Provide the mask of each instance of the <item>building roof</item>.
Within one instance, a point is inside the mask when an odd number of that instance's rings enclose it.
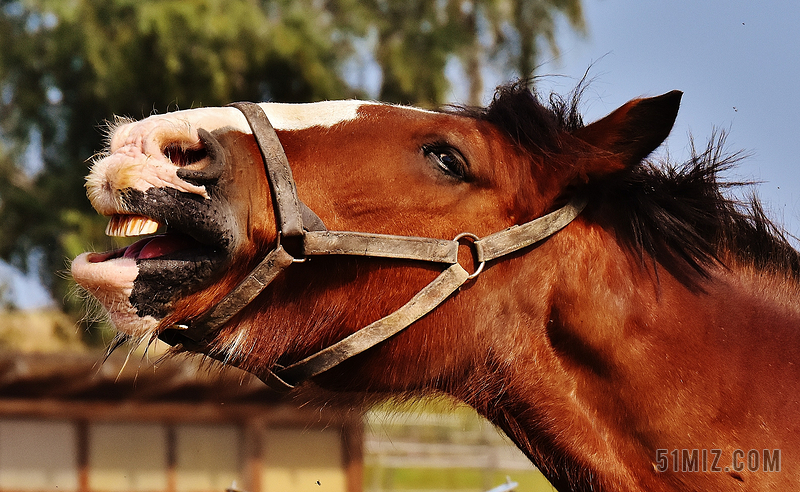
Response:
[[[207,359],[178,356],[154,362],[145,360],[141,355],[114,354],[104,361],[104,354],[95,352],[81,353],[28,353],[8,351],[0,353],[0,399],[53,399],[77,401],[117,402],[126,401],[151,402],[178,402],[193,403],[208,402],[231,403],[278,403],[282,398],[252,375]]]
[[[302,406],[301,402],[317,399],[319,390],[313,387],[287,396],[275,393],[253,375],[202,356],[164,356],[164,344],[158,343],[143,355],[140,350],[129,354],[127,347],[121,347],[106,359],[103,349],[92,349],[80,342],[79,334],[71,321],[57,312],[0,312],[0,417],[86,418],[110,420],[209,421],[258,420],[266,423],[312,425],[334,422],[360,422],[361,411],[328,404],[321,409],[313,405]]]

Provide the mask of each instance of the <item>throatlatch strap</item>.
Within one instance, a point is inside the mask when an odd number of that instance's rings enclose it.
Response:
[[[292,389],[296,384],[319,374],[397,334],[427,314],[443,302],[463,285],[470,275],[457,263],[449,267],[398,310],[372,323],[338,342],[303,360],[278,371],[269,371],[259,378],[272,387],[278,389]]]

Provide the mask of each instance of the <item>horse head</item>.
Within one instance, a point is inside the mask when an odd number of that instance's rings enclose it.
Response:
[[[668,134],[677,112],[679,93],[632,101],[602,120],[587,126],[568,127],[567,116],[542,107],[526,88],[518,85],[500,93],[492,106],[485,110],[439,112],[359,101],[261,105],[279,140],[277,154],[284,151],[303,212],[313,211],[326,229],[450,240],[467,231],[474,239],[535,219],[556,208],[590,180],[631,167],[657,147]],[[107,152],[96,160],[87,179],[88,196],[98,212],[110,217],[107,234],[146,237],[121,251],[82,254],[73,262],[73,277],[105,306],[118,330],[132,337],[151,338],[196,319],[230,293],[279,242],[281,221],[254,129],[238,108],[189,109],[113,127]],[[259,369],[302,359],[398,308],[442,269],[438,265],[415,261],[335,256],[308,256],[304,263],[297,262],[215,331],[205,334],[201,344],[182,343],[181,348],[200,350],[257,373]],[[413,389],[441,379],[441,370],[457,374],[468,369],[451,360],[452,367],[423,369],[436,352],[469,336],[483,336],[478,326],[468,335],[463,325],[478,312],[496,310],[506,269],[489,266],[482,281],[463,286],[460,294],[418,322],[413,335],[396,337],[403,349],[380,347],[372,357],[387,366],[381,377],[330,378],[339,385],[372,385]],[[459,260],[474,271],[477,263],[463,240]],[[401,354],[424,339],[427,343],[389,365],[390,352]],[[403,375],[421,372],[418,381]]]

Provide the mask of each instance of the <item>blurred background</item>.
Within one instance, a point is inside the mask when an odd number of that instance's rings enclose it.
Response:
[[[300,442],[302,436],[280,432],[315,427],[304,417],[280,418],[283,403],[263,396],[255,383],[239,375],[238,393],[219,393],[227,380],[169,366],[147,382],[121,360],[95,365],[112,335],[101,317],[92,314],[74,291],[67,272],[70,259],[88,249],[102,250],[120,246],[104,235],[105,220],[91,210],[83,186],[89,159],[104,147],[104,123],[117,115],[139,118],[158,113],[241,100],[299,102],[356,97],[432,107],[447,103],[488,104],[496,85],[519,77],[538,76],[538,91],[568,93],[586,76],[583,110],[586,122],[602,117],[631,98],[679,89],[686,92],[676,126],[662,153],[678,163],[689,156],[692,135],[700,148],[715,131],[725,130],[730,152],[743,150],[750,155],[728,178],[752,182],[771,216],[792,235],[800,233],[800,194],[796,129],[800,103],[796,88],[800,75],[800,4],[794,0],[725,0],[662,2],[639,0],[0,0],[0,490],[220,490],[221,481],[249,469],[239,481],[253,492],[270,490],[271,479],[270,442]],[[312,446],[338,448],[331,462],[342,490],[486,490],[510,477],[524,490],[549,490],[538,474],[496,432],[470,411],[447,402],[425,402],[407,407],[378,407],[357,423],[331,417],[337,436]],[[142,466],[162,478],[137,480],[103,472],[118,465],[101,461],[114,442],[131,442],[135,435],[148,435],[162,447],[163,460]],[[205,441],[229,450],[229,469],[214,479],[178,479],[186,450],[202,448]],[[178,418],[164,419],[159,406],[197,415],[188,431]],[[237,411],[203,414],[204,405],[224,403]],[[298,471],[291,478],[325,489]],[[60,463],[55,471],[34,463]],[[263,399],[270,410],[252,410]],[[56,435],[61,452],[47,444]]]

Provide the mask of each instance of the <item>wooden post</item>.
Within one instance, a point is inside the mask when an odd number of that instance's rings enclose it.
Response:
[[[176,492],[177,488],[177,436],[174,424],[165,424],[166,426],[167,476],[167,492]]]
[[[89,492],[89,447],[88,424],[87,420],[78,420],[74,422],[76,428],[77,438],[77,449],[78,483],[78,492]]]
[[[359,415],[355,417],[348,417],[342,423],[342,436],[343,456],[346,479],[346,488],[347,492],[362,492],[363,488],[363,454],[364,426],[362,417]]]
[[[261,481],[263,464],[263,454],[264,426],[263,419],[257,417],[247,419],[242,427],[243,436],[243,474],[246,481],[243,488],[249,492],[262,492],[262,485]]]

